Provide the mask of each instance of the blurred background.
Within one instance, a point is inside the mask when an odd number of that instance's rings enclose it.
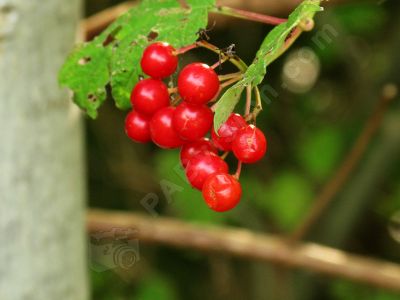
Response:
[[[191,222],[237,226],[270,233],[285,234],[292,232],[304,217],[324,183],[330,179],[351,147],[380,100],[383,87],[388,83],[397,84],[400,77],[400,3],[396,1],[342,1],[327,4],[325,11],[317,15],[315,30],[302,36],[286,54],[271,66],[261,88],[265,108],[256,123],[266,133],[269,143],[269,153],[260,164],[245,166],[241,176],[244,194],[240,205],[230,213],[218,214],[210,211],[204,204],[200,194],[185,183],[175,167],[179,164],[178,151],[161,151],[152,145],[133,144],[124,134],[124,112],[118,111],[110,100],[101,108],[98,120],[85,121],[90,206],[151,214],[140,202],[149,192],[156,193],[160,198],[152,213],[186,220]],[[224,256],[140,244],[141,260],[129,272],[90,272],[94,299],[329,299],[336,300],[359,299],[382,300],[400,299],[400,295],[357,284],[300,271],[287,270],[281,267]],[[321,218],[308,234],[308,240],[369,256],[400,262],[399,216],[400,212],[400,106],[398,100],[391,104],[359,165]],[[249,64],[271,26],[230,18],[211,17],[209,25],[211,29],[208,33],[213,44],[223,47],[235,43],[237,54]],[[113,1],[86,0],[86,14],[90,15],[117,3]],[[167,180],[184,188],[172,194],[172,202],[168,203],[160,186],[160,180]],[[192,51],[184,60],[214,63],[217,58],[201,51]],[[288,16],[288,7],[276,1],[274,8],[280,17]],[[253,5],[263,9],[263,1],[251,1]],[[222,71],[230,70],[226,63]],[[263,12],[269,13],[266,4]]]

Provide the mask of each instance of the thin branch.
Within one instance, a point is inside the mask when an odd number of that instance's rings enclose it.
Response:
[[[349,152],[332,178],[328,181],[314,201],[314,203],[308,214],[302,222],[289,237],[289,242],[296,242],[305,236],[313,225],[315,224],[344,185],[361,160],[374,136],[381,124],[385,113],[389,104],[397,95],[397,87],[391,84],[388,84],[383,88],[381,98],[374,111],[366,122],[363,129]]]
[[[131,213],[99,210],[90,210],[87,215],[87,224],[89,233],[106,232],[113,228],[131,228],[136,230],[135,238],[144,243],[151,243],[167,245],[174,247],[198,250],[208,252],[216,252],[256,260],[269,262],[295,268],[300,268],[337,277],[345,278],[378,287],[400,291],[400,265],[393,263],[364,257],[347,253],[343,251],[311,243],[302,243],[294,245],[288,244],[285,239],[270,235],[255,233],[248,230],[240,229],[203,226],[161,217],[157,218],[143,216]]]
[[[235,55],[226,55],[221,49],[214,45],[210,43],[203,40],[201,41],[196,42],[196,46],[202,47],[211,51],[219,55],[221,59],[227,57],[230,62],[238,68],[241,72],[245,72],[246,71],[248,66],[246,64],[241,58]]]
[[[229,57],[225,57],[221,59],[220,59],[210,67],[213,69],[215,69],[220,66],[229,59],[227,58]]]
[[[85,33],[86,40],[91,40],[94,36],[98,35],[102,31],[117,18],[131,8],[136,5],[137,5],[138,1],[128,1],[115,6],[113,6],[85,19],[81,23],[81,27]],[[241,18],[251,18],[255,21],[271,24],[277,24],[281,23],[285,21],[285,19],[276,18],[267,16],[260,14],[254,13],[232,8],[221,6],[222,10],[221,11],[216,7],[215,9],[217,13],[222,14],[228,15]],[[268,22],[269,19],[272,23]]]
[[[81,31],[85,33],[86,40],[90,40],[101,32],[118,17],[129,9],[136,5],[139,1],[128,1],[104,10],[86,19],[81,22]],[[285,4],[278,1],[263,1],[259,2],[255,1],[249,2],[247,0],[243,0],[235,3],[236,6],[242,6],[255,11],[267,11],[270,13],[286,13],[293,9],[298,3],[298,1],[294,1],[288,4]],[[339,3],[345,0],[331,0],[328,4]],[[272,22],[276,21],[280,22],[279,18],[272,17]],[[219,1],[230,5],[232,1]],[[230,8],[232,11],[241,11],[243,10]],[[264,23],[269,23],[266,18]],[[255,14],[265,17],[265,15],[259,14]],[[262,20],[254,20],[257,21],[264,21]]]
[[[216,6],[209,11],[211,12],[229,16],[248,20],[253,21],[259,22],[272,25],[278,25],[287,21],[287,19],[280,18],[272,16],[257,13],[243,10],[229,7],[225,6]]]

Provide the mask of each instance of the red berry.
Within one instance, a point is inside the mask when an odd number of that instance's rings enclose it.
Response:
[[[215,173],[207,178],[203,186],[202,193],[204,199],[209,207],[213,210],[219,212],[223,212],[229,210],[233,208],[239,203],[241,196],[242,191],[240,183],[235,179],[232,175],[224,173]]]
[[[210,108],[205,105],[196,105],[184,102],[182,102],[176,109],[173,118],[173,125],[175,130],[181,138],[186,140],[193,141],[203,137],[207,132],[211,129],[213,121],[213,113]]]
[[[244,127],[248,125],[245,120],[241,115],[237,114],[231,114],[225,123],[222,124],[218,131],[218,136],[213,129],[211,135],[214,145],[218,148],[223,151],[232,151],[232,143],[237,131]]]
[[[191,185],[195,188],[201,190],[206,179],[211,175],[215,173],[228,173],[228,167],[227,163],[215,154],[209,152],[207,153],[201,153],[195,156],[191,159],[189,161],[186,168],[186,175]]]
[[[177,148],[181,146],[183,142],[173,128],[172,123],[172,119],[175,109],[174,107],[165,107],[156,112],[153,116],[150,122],[150,130],[152,141],[160,147],[167,149]]]
[[[145,115],[133,110],[126,116],[125,121],[125,131],[128,136],[133,140],[140,143],[145,143],[151,140],[150,133],[150,118]]]
[[[232,144],[232,149],[234,154],[238,160],[244,163],[253,163],[261,159],[265,155],[267,148],[267,141],[262,131],[253,125],[249,125],[237,131],[237,132]]]
[[[144,51],[141,61],[141,66],[144,73],[154,78],[161,79],[169,76],[173,74],[177,68],[178,60],[177,56],[174,54],[175,50],[172,46],[167,43],[163,42],[155,42],[147,47]]]
[[[158,110],[169,105],[169,97],[168,90],[166,86],[162,81],[154,79],[149,78],[139,81],[134,88],[131,94],[131,102],[135,110],[149,115],[153,115]]]
[[[217,93],[219,89],[219,80],[217,75],[213,69],[207,65],[202,63],[193,63],[186,66],[180,73],[178,79],[178,90],[183,99],[188,102],[196,104],[204,104],[210,101]]]
[[[210,153],[218,154],[217,150],[212,144],[209,139],[205,138],[192,142],[186,143],[186,144],[182,146],[180,153],[180,159],[183,167],[185,168],[191,158],[201,153]]]

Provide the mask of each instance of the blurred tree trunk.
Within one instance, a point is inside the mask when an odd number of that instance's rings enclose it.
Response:
[[[57,72],[74,41],[76,29],[80,15],[80,0],[63,1],[59,0],[0,0],[0,299],[15,300],[22,299],[39,300],[88,299],[87,287],[84,218],[84,185],[82,131],[79,113],[70,106],[66,93],[59,88],[57,82]]]

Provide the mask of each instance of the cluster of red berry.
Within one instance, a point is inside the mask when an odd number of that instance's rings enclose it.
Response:
[[[219,212],[226,211],[236,206],[241,198],[241,186],[237,179],[240,174],[230,175],[227,163],[218,154],[218,149],[222,151],[232,151],[240,163],[253,163],[261,159],[266,152],[267,142],[263,133],[253,125],[249,125],[240,114],[232,114],[216,133],[213,129],[213,112],[207,104],[211,102],[217,97],[220,90],[220,80],[212,67],[202,63],[191,63],[184,67],[178,76],[177,91],[182,101],[175,108],[170,101],[170,92],[162,80],[175,72],[178,62],[176,50],[169,44],[157,41],[146,48],[141,59],[141,66],[144,73],[151,77],[139,81],[132,91],[131,98],[133,109],[127,116],[125,124],[126,133],[132,140],[143,143],[152,141],[161,148],[168,149],[181,147],[180,159],[188,180],[193,187],[202,191],[204,199],[210,208]],[[211,141],[204,136],[211,130]]]

